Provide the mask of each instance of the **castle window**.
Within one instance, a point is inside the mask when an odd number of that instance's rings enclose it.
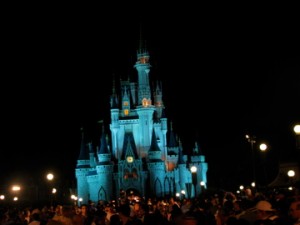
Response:
[[[128,170],[125,170],[124,173],[124,177],[123,177],[125,180],[129,178],[130,176],[130,174]]]
[[[124,114],[126,117],[129,113],[129,110],[127,109],[124,110]]]
[[[148,104],[147,99],[145,98],[143,98],[142,103],[142,104],[145,108]]]
[[[140,63],[143,64],[146,62],[145,58],[144,57],[140,59]]]
[[[132,169],[132,171],[130,171],[127,169],[125,170],[124,171],[124,177],[123,175],[124,180],[127,180],[131,178],[132,180],[132,178],[134,179],[138,179],[138,176],[137,169]]]
[[[137,170],[135,169],[133,169],[132,172],[132,177],[136,179],[138,178]]]

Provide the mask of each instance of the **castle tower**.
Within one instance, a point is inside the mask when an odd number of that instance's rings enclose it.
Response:
[[[78,196],[80,196],[84,199],[90,199],[89,192],[89,188],[88,183],[86,177],[91,167],[90,166],[90,159],[89,150],[88,150],[84,136],[84,133],[82,129],[82,137],[81,142],[80,153],[78,158],[77,163],[75,170],[75,176],[77,180],[77,192]]]

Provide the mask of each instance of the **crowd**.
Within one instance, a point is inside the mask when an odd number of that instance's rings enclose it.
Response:
[[[77,205],[73,204],[69,205],[65,204],[52,207],[45,206],[41,207],[35,207],[29,206],[25,207],[9,206],[1,205],[0,212],[0,225],[103,225],[207,225],[265,225],[269,224],[278,225],[300,225],[300,196],[283,191],[274,191],[260,192],[249,189],[246,189],[243,195],[238,195],[231,192],[221,191],[213,193],[204,192],[197,197],[192,199],[184,198],[181,199],[173,197],[167,198],[152,198],[135,200],[128,198],[121,200],[108,202],[100,201],[96,203],[90,201],[86,204]]]

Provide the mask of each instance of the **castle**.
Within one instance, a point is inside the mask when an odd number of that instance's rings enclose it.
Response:
[[[75,174],[77,182],[77,196],[84,202],[90,200],[94,202],[101,200],[108,201],[122,197],[127,193],[134,193],[142,197],[167,197],[176,196],[192,198],[201,193],[206,187],[208,166],[196,142],[195,146],[189,155],[185,154],[180,140],[175,134],[165,115],[161,85],[158,81],[154,87],[150,86],[149,78],[151,65],[149,60],[150,56],[145,48],[139,47],[137,54],[137,60],[134,66],[137,72],[137,82],[125,81],[120,81],[120,93],[117,93],[114,81],[110,103],[110,142],[103,126],[99,147],[95,149],[91,143],[86,143],[83,132],[80,151],[75,170]]]

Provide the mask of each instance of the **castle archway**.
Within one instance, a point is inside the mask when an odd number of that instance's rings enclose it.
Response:
[[[139,190],[138,190],[134,188],[128,188],[126,191],[126,195],[129,200],[136,200],[141,198],[142,197]]]

